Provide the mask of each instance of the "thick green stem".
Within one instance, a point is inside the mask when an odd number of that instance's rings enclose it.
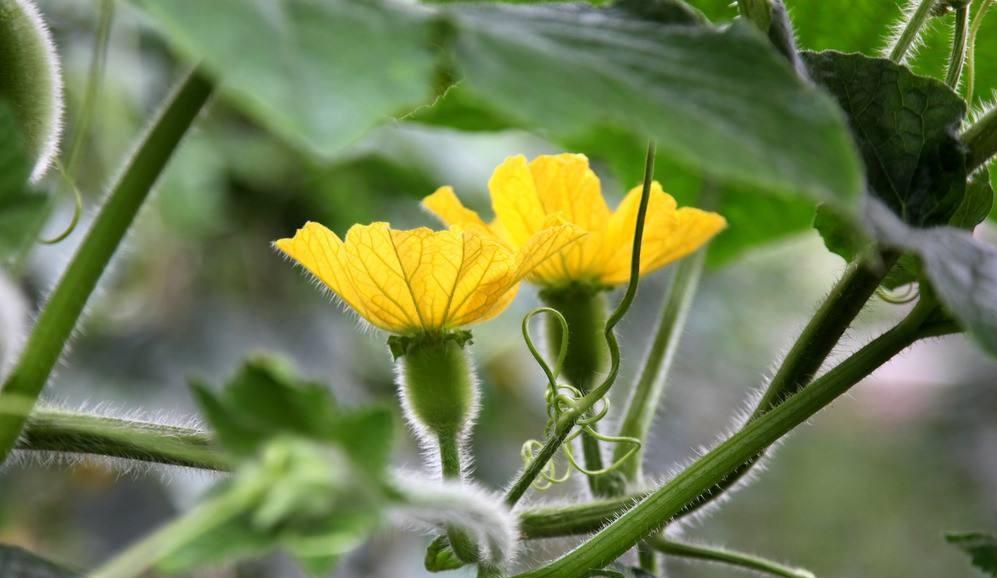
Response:
[[[966,59],[969,28],[969,3],[957,8],[955,14],[954,30],[951,51],[946,76],[946,84],[954,89],[957,88]]]
[[[978,11],[974,17],[971,24],[967,43],[966,54],[966,71],[965,96],[966,102],[972,105],[975,87],[975,53],[976,39],[980,28],[993,0],[983,0],[979,6]]]
[[[650,493],[646,492],[622,497],[601,499],[576,504],[538,507],[524,509],[519,513],[521,535],[526,539],[536,539],[587,534],[597,531],[625,510]]]
[[[969,150],[967,161],[967,167],[969,171],[974,171],[988,162],[997,152],[997,106],[992,106],[983,116],[978,119],[963,132],[962,138]]]
[[[796,341],[749,418],[749,421],[756,419],[798,392],[811,381],[841,337],[875,291],[888,271],[899,258],[899,253],[882,253],[880,266],[873,270],[861,259],[852,262]],[[687,515],[713,501],[738,482],[751,470],[762,455],[758,455],[746,461],[726,478],[723,483],[697,502],[696,506],[683,513]]]
[[[786,578],[814,578],[814,574],[807,570],[788,566],[750,554],[733,551],[721,548],[678,542],[660,537],[649,539],[646,543],[658,551],[671,556],[721,563],[750,571]]]
[[[210,96],[213,86],[198,70],[188,75],[169,99],[166,106],[152,125],[95,219],[89,231],[41,312],[17,363],[0,390],[0,462],[14,446],[29,413],[61,354],[92,292],[167,162]]]
[[[667,383],[667,378],[698,284],[705,261],[706,250],[702,250],[680,262],[677,266],[669,293],[666,299],[656,333],[629,401],[618,435],[645,441]],[[620,466],[620,470],[629,482],[633,482],[640,479],[642,462],[642,448]],[[619,444],[614,451],[614,461],[621,459],[629,448]]]
[[[791,398],[747,424],[742,429],[702,457],[618,518],[611,524],[577,548],[559,559],[539,569],[521,574],[517,578],[582,578],[592,570],[602,568],[686,510],[712,488],[723,482],[727,476],[847,391],[860,380],[922,336],[921,323],[935,311],[935,304],[922,299],[909,316],[895,327],[874,340]]]
[[[755,409],[751,418],[757,417],[776,406],[782,401],[801,390],[812,379],[852,322],[878,287],[889,270],[900,256],[896,252],[882,255],[882,265],[871,269],[861,258],[853,261],[809,322],[786,356]]]
[[[106,456],[153,463],[219,470],[227,469],[230,461],[213,445],[209,435],[205,432],[172,426],[37,407],[30,415],[18,444],[17,450]]]
[[[922,0],[911,14],[909,19],[890,50],[888,57],[895,62],[902,62],[915,43],[923,27],[930,17],[937,0]]]

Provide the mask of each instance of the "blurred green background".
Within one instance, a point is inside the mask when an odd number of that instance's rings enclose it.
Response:
[[[363,331],[268,246],[310,218],[341,232],[354,222],[390,220],[397,228],[433,224],[416,202],[441,184],[450,184],[479,207],[488,207],[484,188],[491,170],[507,155],[554,152],[559,149],[535,136],[516,131],[466,133],[402,122],[381,126],[332,161],[319,162],[282,143],[220,100],[187,140],[117,259],[47,394],[49,403],[189,424],[194,410],[185,380],[195,376],[220,383],[249,352],[270,351],[288,357],[303,374],[329,383],[342,403],[392,400],[395,394],[384,336]],[[973,576],[963,556],[942,541],[943,530],[997,529],[997,367],[960,336],[921,344],[879,371],[787,440],[760,479],[711,516],[685,529],[685,536],[803,565],[821,577],[900,576],[914,578]],[[647,454],[649,475],[664,476],[727,430],[844,266],[811,231],[789,236],[706,272]],[[0,471],[0,542],[15,543],[81,569],[101,561],[190,504],[213,477],[179,468],[123,469],[124,465],[30,460]],[[81,228],[62,244],[35,247],[22,285],[0,284],[0,309],[28,319],[65,264],[110,177],[177,74],[184,68],[146,19],[126,4],[116,3],[105,81],[84,147],[79,182],[87,208]],[[537,301],[526,289],[508,314],[474,331],[485,404],[474,438],[480,482],[498,488],[516,471],[523,435],[540,436],[543,422],[542,379],[518,337],[518,319]],[[894,0],[832,1],[789,1],[804,48],[876,51],[899,8]],[[100,2],[39,1],[57,40],[67,84],[69,142],[83,95]],[[338,577],[419,577],[425,537],[387,530],[338,569]],[[621,324],[625,373],[615,393],[622,397],[642,357],[667,280],[668,271],[649,276],[629,317]],[[981,29],[977,96],[987,99],[997,84],[997,15]],[[952,22],[937,18],[914,67],[921,73],[940,75]],[[904,308],[876,301],[844,343],[843,354],[900,317]],[[244,578],[297,576],[290,561],[277,557],[211,574]],[[669,577],[704,578],[734,575],[729,569],[668,561]],[[607,194],[615,198],[635,183],[618,181],[609,164],[593,158]],[[416,469],[421,460],[410,438],[399,437],[396,462]],[[70,195],[65,189],[47,231],[60,231],[72,214]],[[521,561],[553,556],[570,541],[531,544]],[[720,22],[734,17],[727,1],[692,2]],[[688,178],[666,165],[656,175],[667,187]],[[565,500],[583,492],[579,483],[550,494]],[[991,223],[976,232],[997,239]]]

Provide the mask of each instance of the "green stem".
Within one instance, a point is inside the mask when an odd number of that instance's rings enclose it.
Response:
[[[966,55],[966,82],[965,86],[966,102],[972,104],[975,86],[975,52],[976,40],[978,33],[986,14],[994,0],[982,0],[978,10],[972,21],[967,42]]]
[[[986,164],[997,152],[997,106],[992,106],[983,116],[979,118],[963,132],[962,138],[969,150],[967,161],[967,169],[971,172]]]
[[[440,434],[438,437],[443,478],[460,481],[463,477],[460,445],[456,435]],[[479,561],[480,557],[478,550],[473,540],[462,530],[454,526],[447,526],[447,537],[454,552],[460,560],[466,563],[475,563]]]
[[[678,542],[660,537],[656,537],[645,542],[658,551],[671,556],[721,563],[751,571],[786,578],[814,578],[814,574],[807,570],[788,566],[750,554],[733,551],[721,548]]]
[[[922,336],[921,323],[935,311],[935,303],[922,298],[912,312],[899,324],[871,342],[787,401],[751,422],[624,513],[611,524],[577,548],[559,559],[539,569],[521,574],[517,578],[580,578],[593,569],[602,568],[673,519],[734,471],[847,391],[856,383]]]
[[[629,401],[618,435],[646,440],[654,417],[667,383],[667,378],[699,281],[705,261],[706,250],[701,250],[678,264],[662,312],[657,331]],[[642,461],[642,447],[633,457],[622,464],[620,470],[629,482],[640,480]],[[614,461],[620,459],[629,448],[619,444],[614,451]]]
[[[872,269],[861,259],[853,260],[809,322],[786,356],[755,409],[751,417],[756,418],[799,391],[811,381],[849,326],[876,290],[889,270],[900,256],[895,253],[882,254],[882,265]]]
[[[889,59],[895,62],[902,62],[916,41],[924,25],[930,17],[937,0],[921,0],[917,7],[910,16],[903,30],[897,38],[889,54]]]
[[[946,77],[946,84],[955,90],[958,85],[966,58],[969,27],[969,5],[968,3],[957,8],[955,14],[954,30],[951,50]]]
[[[253,503],[267,488],[262,484],[244,485],[240,491],[226,491],[207,501],[203,502],[187,514],[175,519],[142,540],[134,544],[103,566],[89,574],[87,578],[133,578],[141,575],[181,548],[243,513],[249,504]]]
[[[524,509],[519,513],[520,531],[525,539],[537,539],[587,534],[594,532],[605,526],[607,523],[650,493],[646,492],[622,497],[595,500],[576,504],[553,506],[542,506]]]
[[[646,542],[641,542],[638,546],[637,550],[639,567],[647,573],[656,577],[659,571],[658,557],[654,547]]]
[[[48,379],[97,283],[161,172],[212,92],[213,85],[196,70],[185,78],[151,127],[94,221],[89,231],[41,312],[17,363],[0,389],[0,408],[17,406],[20,411],[0,413],[0,461],[4,460],[16,442],[27,416]]]
[[[36,408],[29,417],[16,449],[26,451],[38,451],[105,456],[152,463],[218,470],[228,469],[230,463],[221,452],[213,446],[210,436],[206,432],[173,426],[44,408]]]
[[[637,214],[632,252],[629,283],[623,298],[606,323],[604,333],[610,356],[610,371],[604,380],[595,388],[578,401],[574,410],[562,414],[538,455],[517,477],[506,493],[505,500],[510,507],[516,504],[560,447],[579,419],[589,411],[608,391],[615,381],[619,371],[620,357],[619,345],[614,333],[615,327],[627,312],[635,297],[639,281],[641,248],[654,168],[655,143],[651,140],[647,147],[643,185],[641,199]]]
[[[851,263],[807,325],[787,355],[749,418],[749,423],[797,393],[811,381],[841,337],[878,287],[888,271],[899,258],[899,253],[888,252],[880,255],[881,262],[877,268],[871,268],[860,258]],[[711,490],[710,494],[702,497],[693,508],[682,514],[687,515],[711,502],[737,483],[754,467],[761,455],[748,459],[736,470],[729,475],[720,486]]]

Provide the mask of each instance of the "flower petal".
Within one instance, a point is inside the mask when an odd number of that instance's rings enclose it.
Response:
[[[553,216],[548,218],[543,229],[533,235],[521,249],[518,256],[519,262],[516,273],[517,280],[526,277],[533,279],[543,275],[543,267],[552,263],[557,271],[563,269],[562,257],[573,249],[572,245],[583,242],[589,233],[585,230],[573,224],[564,222],[560,217]]]
[[[558,214],[568,222],[593,233],[564,251],[561,259],[551,259],[535,275],[549,284],[571,279],[583,279],[592,277],[592,272],[602,248],[602,231],[607,227],[610,217],[610,212],[603,197],[599,179],[589,166],[588,158],[583,154],[564,154],[539,156],[529,164],[538,195],[547,215]]]
[[[677,204],[673,198],[662,190],[661,185],[656,181],[652,183],[641,251],[641,275],[662,267],[695,251],[726,226],[726,220],[718,214],[693,208],[677,209]],[[637,215],[639,208],[642,187],[635,187],[628,194],[610,220],[606,233],[605,249],[600,260],[603,266],[600,276],[602,282],[609,285],[627,283],[630,277],[630,263]]]
[[[447,226],[459,226],[467,230],[490,230],[488,226],[476,212],[465,207],[456,195],[452,187],[446,186],[438,188],[434,193],[422,199],[421,206]]]
[[[508,239],[514,247],[521,247],[537,232],[543,228],[547,218],[547,214],[539,198],[530,169],[524,156],[518,155],[506,159],[493,173],[488,185],[495,215]]]
[[[369,303],[369,298],[360,291],[348,264],[348,258],[343,241],[334,233],[322,225],[314,222],[308,222],[291,238],[279,239],[274,245],[283,253],[295,260],[321,281],[345,303],[370,323],[388,331],[396,331],[407,325],[404,312],[392,309],[384,310]]]

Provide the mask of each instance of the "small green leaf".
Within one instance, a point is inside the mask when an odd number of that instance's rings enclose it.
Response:
[[[966,112],[965,104],[959,96],[943,83],[934,79],[917,76],[905,67],[886,59],[829,51],[817,53],[805,53],[804,57],[815,80],[831,92],[848,116],[854,136],[865,163],[869,190],[908,224],[921,227],[947,223],[962,201],[966,187],[966,165],[964,148],[958,139],[957,132]]]
[[[284,138],[328,157],[389,116],[406,112],[428,101],[433,93],[434,56],[431,48],[434,30],[424,12],[413,7],[373,0],[361,2],[346,0],[290,0],[279,2],[236,0],[173,0],[167,3],[155,0],[133,0],[158,22],[175,46],[192,59],[199,60],[222,79],[222,91],[236,103]]]
[[[5,264],[25,250],[35,239],[48,211],[48,200],[44,194],[33,190],[28,184],[31,166],[22,138],[18,132],[14,118],[9,109],[4,103],[0,101],[0,265]]]
[[[26,550],[15,546],[0,544],[0,575],[4,578],[77,578],[83,575],[46,560]]]
[[[219,393],[213,393],[204,384],[194,384],[194,393],[209,423],[216,432],[222,445],[231,452],[242,456],[254,454],[263,442],[279,434],[297,435],[309,439],[339,439],[333,430],[341,414],[336,408],[330,391],[324,386],[298,379],[282,364],[270,358],[258,357],[248,361]]]
[[[969,555],[974,566],[989,576],[997,577],[997,538],[990,534],[979,532],[963,532],[958,533],[947,533],[945,537],[947,542],[958,547]]]

